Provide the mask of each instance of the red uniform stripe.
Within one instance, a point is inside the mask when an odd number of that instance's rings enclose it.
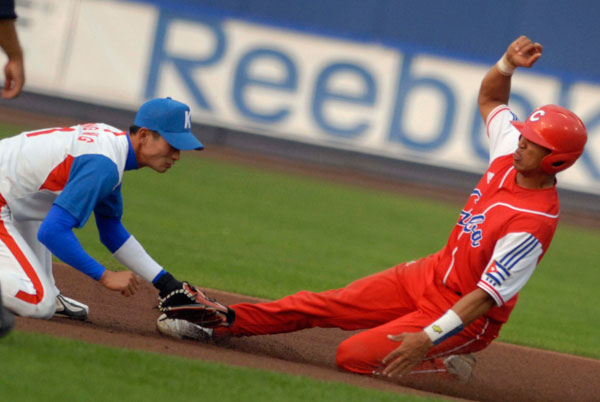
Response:
[[[50,173],[42,185],[41,184],[40,190],[60,191],[63,190],[69,178],[70,171],[74,158],[72,155],[68,155],[66,159],[54,168]]]
[[[479,281],[477,285],[480,288],[485,291],[489,294],[497,301],[499,300],[504,305],[504,301],[499,292],[490,285],[487,283],[483,281]],[[496,297],[494,298],[494,294]]]
[[[58,131],[71,132],[76,130],[72,128],[51,128],[53,129],[49,129],[40,131],[32,132],[28,134],[26,134],[27,137],[31,137],[41,135],[49,134]]]
[[[126,131],[118,132],[113,131],[109,130],[104,130],[107,131],[111,133],[116,136],[123,136],[127,134],[127,132]]]
[[[31,304],[39,304],[43,298],[44,294],[44,290],[40,280],[36,272],[26,257],[23,253],[14,239],[8,232],[2,219],[0,217],[0,239],[8,248],[17,260],[24,271],[33,284],[36,294],[31,294],[21,291],[18,292],[15,297]],[[4,198],[0,194],[0,211],[6,204]]]

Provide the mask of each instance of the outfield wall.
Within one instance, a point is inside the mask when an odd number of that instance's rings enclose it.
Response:
[[[484,128],[477,111],[476,98],[480,80],[493,62],[488,59],[395,41],[372,40],[368,37],[338,36],[317,30],[308,31],[210,8],[191,1],[31,0],[17,3],[20,37],[26,53],[27,91],[133,111],[149,97],[170,96],[190,104],[194,122],[260,135],[264,137],[474,173],[483,171],[487,156]],[[575,167],[560,175],[560,185],[565,189],[600,194],[600,149],[596,135],[600,130],[600,83],[587,76],[543,69],[519,72],[513,80],[511,105],[522,119],[538,104],[557,103],[573,109],[584,119],[590,132],[590,141],[585,154]],[[551,52],[552,44],[546,43],[546,52]]]

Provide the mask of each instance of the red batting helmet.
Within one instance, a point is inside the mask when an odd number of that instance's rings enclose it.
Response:
[[[556,105],[545,105],[535,110],[525,122],[512,121],[512,123],[526,139],[552,151],[542,159],[542,169],[548,174],[555,174],[573,165],[583,152],[587,137],[586,127],[579,117],[567,109]]]

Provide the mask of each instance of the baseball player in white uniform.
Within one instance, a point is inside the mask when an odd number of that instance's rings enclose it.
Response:
[[[204,145],[191,133],[190,107],[169,98],[148,100],[139,110],[133,126],[126,132],[102,123],[94,123],[26,132],[0,141],[0,282],[2,303],[7,309],[20,316],[49,319],[57,313],[80,319],[87,319],[88,309],[86,305],[64,297],[56,286],[52,271],[51,254],[99,282],[108,289],[119,291],[125,296],[135,294],[142,278],[153,283],[163,295],[182,285],[147,254],[141,245],[121,224],[123,208],[121,185],[125,171],[147,167],[161,173],[167,171],[180,157],[180,150],[202,150]],[[118,261],[131,270],[116,272],[108,270],[85,252],[72,230],[85,225],[93,211],[101,241],[113,254]]]

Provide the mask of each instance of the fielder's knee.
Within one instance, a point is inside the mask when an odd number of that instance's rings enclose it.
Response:
[[[31,317],[36,318],[46,319],[50,319],[54,316],[56,309],[56,301],[55,297],[50,298],[48,297],[38,304],[35,309]]]
[[[36,304],[24,302],[15,298],[5,298],[5,306],[14,313],[20,316],[25,317],[32,318],[49,319],[53,317],[56,310],[56,297],[48,295]]]

